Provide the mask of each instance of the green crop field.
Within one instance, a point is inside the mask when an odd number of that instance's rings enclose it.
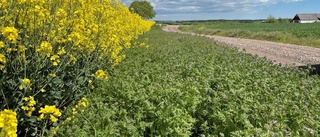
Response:
[[[209,23],[195,23],[190,26],[181,27],[181,30],[188,31],[196,32],[197,33],[208,34],[226,36],[234,37],[247,38],[265,40],[288,43],[304,45],[309,46],[320,47],[320,23],[301,24],[297,23],[250,23],[228,22],[213,22]]]
[[[214,136],[233,136],[237,137],[248,136],[320,136],[320,112],[319,103],[320,80],[318,76],[310,76],[307,70],[300,70],[292,67],[282,68],[263,58],[239,52],[234,49],[218,45],[210,40],[202,37],[195,37],[187,35],[163,32],[159,28],[155,27],[140,39],[149,39],[149,48],[137,48],[126,51],[126,58],[110,72],[110,78],[106,81],[102,81],[88,98],[89,105],[83,114],[72,118],[73,122],[67,122],[60,124],[56,136],[126,136],[135,137],[144,136],[148,137],[159,136],[177,137],[182,136]]]

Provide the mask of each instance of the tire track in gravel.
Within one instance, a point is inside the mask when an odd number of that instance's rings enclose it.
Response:
[[[187,34],[206,37],[212,39],[218,43],[238,48],[241,51],[245,51],[246,53],[255,54],[261,57],[265,57],[270,60],[274,61],[275,64],[280,64],[284,66],[305,66],[308,64],[313,65],[320,64],[320,48],[316,48],[312,47],[289,44],[279,43],[275,42],[258,40],[248,39],[237,38],[218,36],[199,34],[194,33],[182,32],[178,29],[179,25],[168,25],[162,28],[164,31],[171,32]]]

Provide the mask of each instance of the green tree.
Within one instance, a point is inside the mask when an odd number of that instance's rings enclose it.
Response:
[[[292,19],[290,18],[279,18],[278,21],[280,23],[290,23]]]
[[[154,10],[152,5],[147,1],[144,0],[140,1],[142,0],[139,0],[132,2],[129,8],[131,12],[133,12],[139,15],[145,19],[150,19],[154,18],[156,14]]]
[[[270,15],[269,15],[266,20],[267,23],[278,23],[278,21],[274,16]]]

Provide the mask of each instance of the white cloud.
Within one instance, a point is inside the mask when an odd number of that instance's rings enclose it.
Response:
[[[253,19],[257,18],[259,19],[264,18],[271,14],[273,14],[284,17],[292,17],[291,13],[286,15],[283,13],[287,11],[282,12],[281,9],[271,10],[273,9],[265,10],[269,8],[267,7],[272,7],[272,5],[293,3],[295,2],[308,1],[306,0],[146,0],[151,3],[154,8],[156,12],[155,20],[179,20],[202,19]],[[120,0],[128,6],[135,0]],[[298,11],[291,11],[293,15]]]
[[[280,2],[284,2],[288,3],[293,2],[304,1],[302,0],[148,0],[154,7],[155,11],[159,14],[180,14],[201,13],[214,13],[229,12],[248,11],[253,8],[259,6],[270,5],[275,4]],[[121,0],[128,5],[132,2],[134,1],[132,0]]]

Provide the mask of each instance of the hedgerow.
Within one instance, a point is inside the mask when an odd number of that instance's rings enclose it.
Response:
[[[1,0],[0,5],[0,90],[0,136],[41,136],[46,135],[49,128],[56,126],[58,122],[70,117],[64,114],[64,110],[69,106],[75,104],[80,100],[83,107],[87,105],[85,96],[93,89],[97,79],[107,80],[110,71],[124,59],[126,55],[121,52],[135,45],[131,42],[142,34],[148,31],[154,22],[144,20],[139,16],[130,12],[125,5],[116,0],[73,0],[71,1],[59,0],[48,1],[44,0]],[[78,104],[74,109],[80,109]]]

